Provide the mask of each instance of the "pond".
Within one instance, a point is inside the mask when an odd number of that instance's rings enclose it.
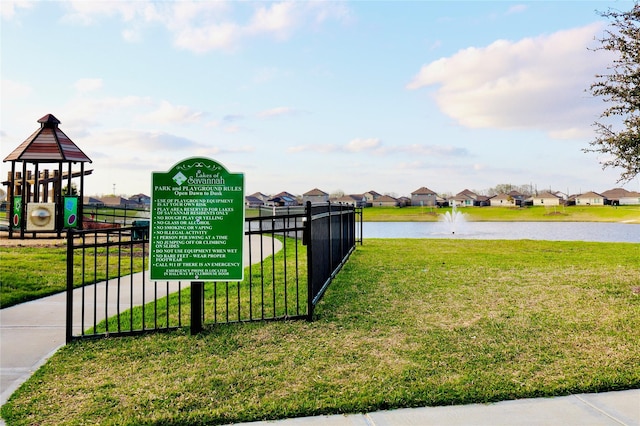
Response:
[[[640,224],[589,222],[468,222],[461,220],[454,223],[448,222],[363,222],[363,238],[447,238],[470,239],[500,239],[517,240],[522,239],[564,241],[617,242],[629,242],[640,243]]]

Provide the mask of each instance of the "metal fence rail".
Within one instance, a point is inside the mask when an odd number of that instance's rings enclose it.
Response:
[[[168,330],[182,326],[182,297],[180,291],[184,287],[178,282],[148,282],[145,273],[149,244],[146,226],[93,230],[70,230],[67,235],[67,289],[66,336],[67,342],[77,337],[91,337],[105,335],[120,335],[133,334],[150,330]],[[178,304],[174,304],[179,313],[175,315],[169,307],[169,299],[164,296],[174,293]]]
[[[84,229],[90,228],[94,224],[103,225],[107,228],[107,225],[128,226],[135,226],[137,221],[146,223],[149,220],[150,212],[148,207],[132,206],[125,205],[123,206],[113,206],[89,204],[83,205],[84,225]]]
[[[306,209],[307,221],[310,225],[306,229],[305,241],[308,248],[309,311],[308,316],[312,318],[314,308],[322,297],[331,282],[355,249],[356,243],[356,210],[353,206],[341,204],[313,204],[309,202]]]
[[[359,217],[361,242],[361,210],[341,204],[308,204],[300,209],[279,210],[273,215],[245,219],[245,279],[241,282],[165,282],[149,281],[145,272],[149,246],[148,228],[144,226],[69,231],[67,245],[67,341],[89,337],[128,335],[151,331],[171,330],[190,323],[192,332],[200,330],[206,324],[216,324],[287,319],[312,319],[314,309],[332,280],[354,250],[357,239]]]

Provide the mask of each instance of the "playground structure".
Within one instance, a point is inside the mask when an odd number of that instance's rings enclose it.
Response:
[[[22,240],[29,233],[33,238],[38,233],[55,233],[58,237],[69,228],[83,228],[83,215],[84,177],[91,174],[93,170],[85,170],[84,165],[92,161],[71,140],[59,127],[60,121],[50,113],[38,120],[40,127],[2,161],[12,163],[7,181],[1,183],[7,187],[7,213],[9,238],[14,238],[17,233]],[[80,170],[73,171],[73,165],[80,164]],[[47,164],[54,164],[51,169],[41,167]],[[17,163],[21,163],[21,170],[17,170]]]

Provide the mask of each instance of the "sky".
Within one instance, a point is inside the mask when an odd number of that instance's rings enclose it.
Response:
[[[30,2],[3,0],[0,5],[0,154],[3,159],[39,128],[38,119],[51,113],[61,121],[60,128],[93,161],[84,168],[94,171],[85,180],[84,195],[151,195],[151,172],[165,172],[189,157],[205,157],[220,163],[231,173],[245,173],[245,194],[290,192],[298,196],[317,187],[328,193],[360,194],[370,190],[403,197],[424,186],[441,194],[455,194],[467,188],[480,193],[501,184],[526,185],[574,194],[620,187],[640,191],[639,179],[619,184],[620,170],[602,168],[600,154],[583,152],[595,135],[593,124],[608,105],[588,92],[597,75],[606,73],[614,57],[596,49],[609,23],[597,12],[632,9],[632,1],[275,1],[46,1]],[[1,163],[3,181],[11,163]]]

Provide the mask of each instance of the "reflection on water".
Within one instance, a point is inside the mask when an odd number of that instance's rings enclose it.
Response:
[[[619,242],[631,242],[640,243],[640,224],[605,223],[595,222],[470,222],[462,221],[456,225],[455,235],[451,231],[451,224],[444,222],[363,222],[363,238],[446,238],[469,239],[504,239],[515,240],[520,239],[566,241]]]

